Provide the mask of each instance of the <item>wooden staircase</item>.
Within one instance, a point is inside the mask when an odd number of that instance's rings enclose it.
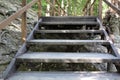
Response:
[[[120,80],[120,74],[118,73],[113,72],[109,72],[110,67],[109,69],[111,63],[120,62],[120,57],[118,53],[115,49],[108,35],[98,18],[93,16],[89,16],[85,17],[41,17],[36,25],[33,30],[28,37],[26,42],[25,42],[21,48],[17,53],[4,73],[4,76],[3,76],[5,80]],[[82,71],[44,71],[18,71],[17,68],[18,68],[17,64],[21,63],[21,64],[25,62],[26,63],[39,63],[37,62],[46,63],[107,63],[108,65],[108,71],[105,72],[101,71],[94,71],[90,72],[86,71],[82,72]],[[27,51],[32,47],[30,46],[37,45],[54,46],[58,46],[58,47],[62,45],[63,46],[67,45],[68,46],[74,46],[79,45],[77,46],[86,45],[93,45],[93,44],[105,46],[107,49],[108,50],[107,53],[91,52],[76,52],[65,52],[67,51],[61,52],[57,52],[53,50],[53,52],[49,51],[43,52],[39,52]],[[93,39],[87,38],[89,39],[76,39],[70,34],[76,34],[81,35],[85,34],[90,36],[88,37],[95,37],[93,36],[98,35],[101,37],[100,38],[95,40]],[[71,35],[71,37],[70,39],[64,38],[63,39],[59,38],[52,38],[48,36],[46,36],[46,34],[51,35],[57,34],[58,35],[64,36],[65,34],[69,34],[69,36]],[[38,35],[38,39],[37,37],[36,35]],[[42,47],[37,47],[40,48]]]

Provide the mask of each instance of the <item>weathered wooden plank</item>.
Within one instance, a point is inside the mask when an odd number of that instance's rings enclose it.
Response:
[[[101,30],[35,30],[34,33],[95,33],[102,34],[104,32]]]
[[[17,79],[22,80],[120,80],[120,74],[116,73],[112,73],[102,72],[18,72],[16,73],[7,80],[19,80]]]
[[[61,25],[59,24],[63,25],[61,24],[66,25],[89,25],[87,24],[92,25],[98,25],[97,18],[98,17],[89,16],[81,17],[83,16],[79,17],[76,17],[71,16],[67,17],[42,17],[41,16],[42,20],[41,24],[46,25],[44,24],[49,25]]]
[[[105,45],[109,44],[109,42],[105,40],[70,40],[58,39],[60,40],[54,39],[34,39],[36,40],[31,40],[27,41],[27,44],[35,44],[48,45],[78,45],[91,44],[95,43],[98,44],[107,44]]]
[[[62,21],[64,22],[60,21],[62,22],[56,21],[58,22],[53,21],[55,22],[52,21],[50,22],[41,22],[42,25],[100,25],[96,22],[91,22],[93,21],[89,22],[91,21],[87,22],[89,21],[84,22],[80,21],[82,22],[77,21],[79,22],[75,21],[76,22],[71,21],[67,22],[68,21]]]
[[[33,52],[35,53],[26,53],[22,55],[17,57],[17,61],[30,62],[53,62],[51,63],[55,62],[60,63],[58,62],[62,63],[60,62],[67,63],[96,63],[111,62],[120,61],[120,59],[110,54],[104,53],[72,53],[58,52],[35,52],[37,53]]]
[[[44,23],[44,21],[94,21],[95,22],[97,17],[93,16],[74,16],[76,17],[70,16],[55,16],[57,17],[51,16],[53,17],[41,17]]]
[[[22,32],[22,38],[23,44],[25,42],[27,35],[27,23],[26,22],[27,16],[25,11],[22,15],[21,30]],[[26,0],[22,0],[22,6],[23,8],[26,4]]]

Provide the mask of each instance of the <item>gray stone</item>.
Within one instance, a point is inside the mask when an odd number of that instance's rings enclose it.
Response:
[[[4,56],[0,56],[0,65],[4,65],[9,63],[12,58],[13,57],[8,56],[10,55],[6,55]]]
[[[107,48],[101,45],[97,44],[93,44],[89,45],[85,45],[85,47],[88,51],[93,52],[94,52],[107,53]]]
[[[21,28],[20,23],[21,25],[21,19],[18,17],[17,19],[13,21],[10,25],[5,27],[4,29],[0,31],[0,73],[2,73],[6,68],[6,67],[11,60],[14,56],[14,55],[16,52],[20,47],[22,43],[21,40]],[[0,22],[7,18],[7,17],[11,15],[15,12],[19,10],[21,7],[21,5],[20,0],[0,0]],[[28,21],[27,22],[29,23],[28,28],[28,32],[29,30],[28,34],[31,30],[29,29],[33,28],[33,21],[37,21],[37,15],[34,11],[30,9],[27,14],[28,14],[28,19],[27,19]]]

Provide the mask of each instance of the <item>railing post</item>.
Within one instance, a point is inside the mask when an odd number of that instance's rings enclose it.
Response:
[[[25,11],[22,15],[21,30],[22,32],[22,41],[25,42],[27,34],[27,32],[26,25],[27,27],[26,18],[26,13]],[[23,8],[26,4],[26,0],[22,0],[22,6]]]
[[[40,18],[42,14],[40,13],[42,13],[41,10],[42,12],[41,0],[38,0],[38,20]]]
[[[102,21],[102,0],[99,0],[99,10],[98,8],[99,12],[98,10],[99,13],[98,13],[100,21]]]

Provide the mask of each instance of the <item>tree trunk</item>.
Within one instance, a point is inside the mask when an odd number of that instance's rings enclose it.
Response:
[[[68,16],[68,10],[69,4],[68,0],[67,1],[67,3],[65,7],[65,13],[66,11],[65,16]]]
[[[50,16],[50,4],[47,4],[46,11],[46,16]]]
[[[50,1],[54,7],[50,7],[50,9],[51,13],[50,11],[51,16],[55,16],[56,14],[55,7],[54,9],[56,2],[55,0],[52,0]]]
[[[62,0],[61,6],[64,10],[64,0]],[[61,16],[65,15],[64,14],[64,11],[62,9],[61,11]]]
[[[102,0],[99,0],[99,18],[102,22]]]

